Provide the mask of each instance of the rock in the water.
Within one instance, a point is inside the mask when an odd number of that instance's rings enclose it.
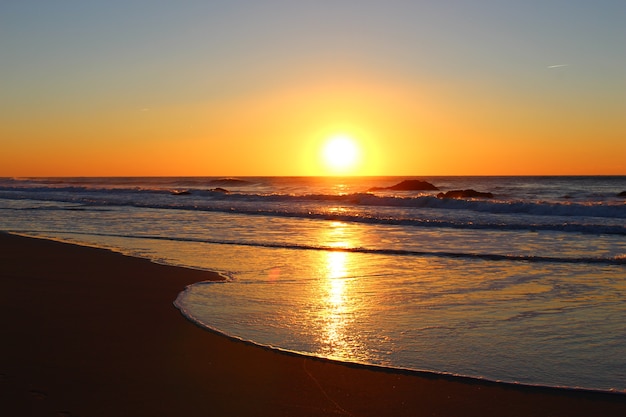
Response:
[[[417,180],[406,180],[389,187],[372,187],[368,191],[393,190],[391,191],[433,191],[440,190],[435,186],[425,181]]]
[[[495,196],[489,192],[482,192],[476,191],[472,189],[467,189],[465,190],[452,190],[445,193],[441,193],[437,194],[437,198],[492,198]]]
[[[231,192],[230,191],[226,189],[219,187],[211,189],[208,191],[223,193],[227,194]]]
[[[619,197],[625,197],[626,199],[626,191],[623,191],[619,193],[618,196]]]
[[[235,178],[223,178],[219,179],[215,179],[208,182],[212,185],[223,186],[243,186],[251,184],[251,182],[249,181],[239,179]]]

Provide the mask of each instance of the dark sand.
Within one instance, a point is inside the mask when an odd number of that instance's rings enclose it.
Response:
[[[374,416],[626,416],[626,395],[554,389],[543,389],[416,373],[393,371],[345,364],[277,352],[238,341],[201,329],[185,319],[171,303],[187,284],[208,279],[220,279],[216,274],[160,265],[104,250],[0,234],[0,317],[2,336],[0,344],[0,416],[321,416],[325,415]]]

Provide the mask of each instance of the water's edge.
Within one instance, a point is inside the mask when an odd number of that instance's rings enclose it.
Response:
[[[611,399],[619,402],[626,401],[626,393],[615,390],[604,390],[574,387],[539,385],[528,384],[509,381],[493,380],[457,374],[380,365],[335,359],[306,352],[296,351],[259,343],[233,335],[224,332],[208,325],[197,319],[186,310],[179,302],[187,289],[179,293],[173,304],[184,318],[201,329],[228,339],[235,342],[289,356],[296,357],[353,368],[365,369],[374,372],[380,372],[411,376],[431,380],[443,380],[473,385],[489,387],[500,387],[532,393],[554,394],[579,397],[584,396],[595,399]]]

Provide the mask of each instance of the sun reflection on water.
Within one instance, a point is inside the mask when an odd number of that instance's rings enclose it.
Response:
[[[354,254],[341,250],[350,247],[354,247],[356,242],[351,242],[346,232],[346,226],[340,222],[332,222],[330,228],[326,229],[324,238],[326,245],[337,249],[325,252],[320,260],[319,295],[320,308],[319,313],[319,353],[326,356],[344,359],[354,359],[362,355],[363,347],[360,346],[358,332],[354,325],[360,311],[358,297],[355,293],[355,283],[358,279],[351,257]]]
[[[344,252],[331,252],[327,254],[328,270],[327,282],[329,286],[328,291],[329,295],[328,300],[331,306],[338,310],[342,310],[344,306],[345,289],[346,285],[345,279],[347,274],[346,269],[346,260],[347,254]]]

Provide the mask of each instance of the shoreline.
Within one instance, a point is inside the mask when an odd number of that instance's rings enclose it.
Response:
[[[202,330],[230,340],[257,348],[289,356],[302,357],[312,360],[323,361],[343,366],[359,368],[376,372],[385,372],[409,375],[427,379],[444,379],[471,384],[479,384],[499,386],[508,386],[513,389],[542,392],[551,391],[575,394],[594,394],[614,396],[623,396],[626,402],[626,391],[597,389],[574,386],[558,386],[524,383],[511,381],[497,380],[447,372],[441,372],[373,364],[364,362],[348,361],[313,354],[259,343],[241,337],[230,335],[218,329],[196,322],[185,314],[179,307],[175,306],[184,318]]]
[[[163,265],[102,249],[8,234],[0,232],[0,318],[6,339],[0,346],[0,410],[8,415],[64,415],[69,416],[154,415],[268,415],[337,415],[360,416],[396,415],[489,416],[547,416],[626,415],[626,394],[573,388],[556,388],[496,382],[467,377],[343,362],[279,350],[232,338],[189,321],[173,304],[176,297],[186,286],[199,281],[223,279],[216,273]]]

